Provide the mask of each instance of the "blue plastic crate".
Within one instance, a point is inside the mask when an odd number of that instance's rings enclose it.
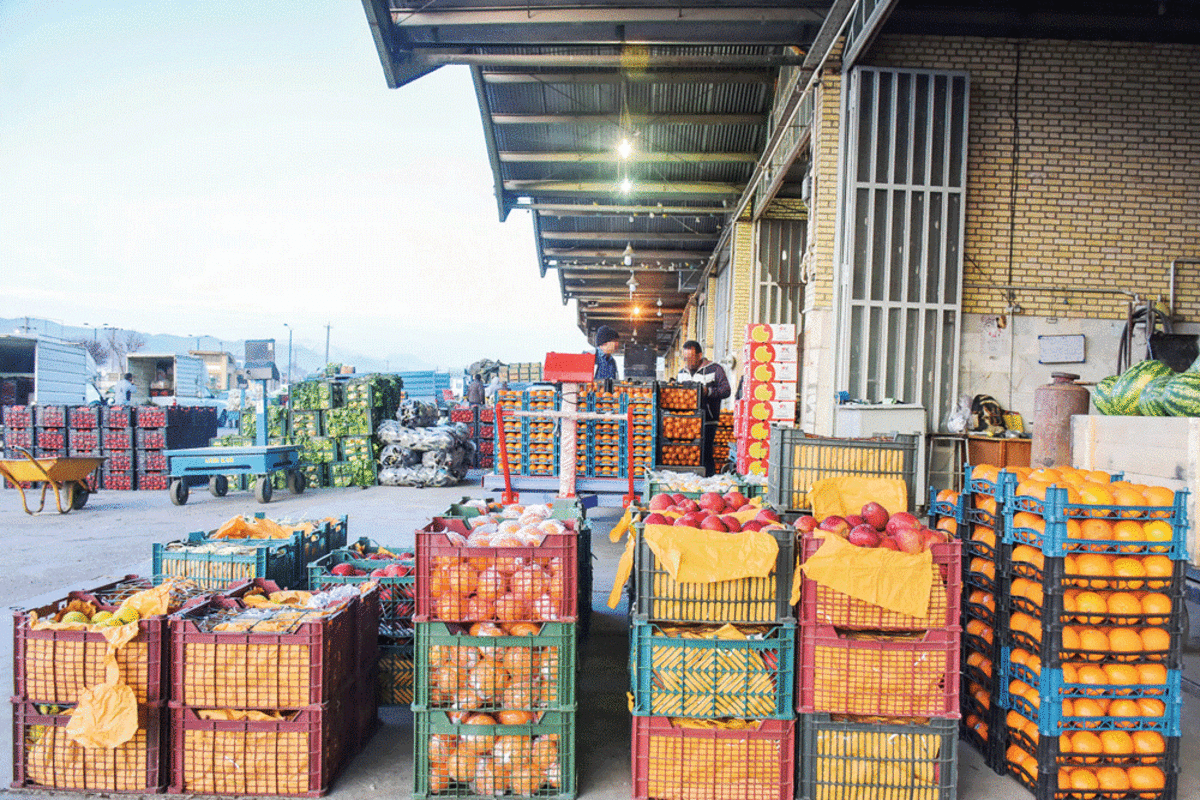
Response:
[[[1018,483],[1016,474],[1002,469],[996,482],[992,482],[985,479],[973,477],[974,467],[967,466],[965,475],[963,494],[980,494],[995,497],[998,504],[1002,504],[1006,498]]]
[[[931,486],[929,490],[929,498],[928,513],[931,518],[949,517],[954,519],[960,526],[963,522],[963,512],[964,496],[960,493],[955,503],[943,500],[937,500],[938,489]]]
[[[1099,730],[1112,729],[1157,731],[1165,737],[1181,736],[1182,690],[1182,673],[1178,670],[1167,670],[1168,679],[1166,685],[1100,685],[1067,683],[1062,669],[1044,669],[1036,674],[1025,665],[1011,663],[1011,647],[1001,647],[1001,678],[999,685],[1001,707],[1016,711],[1027,719],[1037,723],[1040,737],[1058,736],[1065,730]],[[1063,714],[1061,700],[1084,698],[1114,700],[1148,698],[1162,700],[1166,707],[1162,717],[1067,716]],[[1039,708],[1034,708],[1027,698],[1011,695],[1010,684],[1011,680],[1020,680],[1039,692]]]

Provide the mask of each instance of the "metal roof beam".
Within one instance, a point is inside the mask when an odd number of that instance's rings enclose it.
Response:
[[[715,242],[719,237],[719,232],[709,233],[679,232],[610,232],[550,231],[543,228],[540,235],[543,240],[568,241],[650,241]]]
[[[491,67],[509,66],[531,68],[537,67],[556,68],[609,68],[635,71],[662,68],[688,68],[703,69],[712,67],[765,68],[802,64],[805,56],[794,52],[775,54],[730,54],[684,55],[652,54],[642,51],[618,54],[597,54],[585,53],[565,54],[467,53],[460,47],[452,49],[415,47],[411,51],[413,60],[427,66],[464,65]]]
[[[624,253],[623,249],[602,249],[588,250],[568,248],[544,248],[544,254],[545,258],[555,258],[561,260],[567,258],[589,258],[622,260]],[[702,249],[639,250],[635,251],[634,259],[643,261],[647,259],[678,260],[706,260],[710,252],[709,248]],[[629,265],[624,269],[631,269]]]
[[[660,125],[761,125],[768,119],[765,114],[631,114],[621,115],[615,112],[606,114],[493,114],[492,121],[495,125],[629,125],[639,126]]]
[[[633,186],[633,192],[640,196],[670,196],[704,198],[739,197],[743,188],[741,184],[718,182],[693,182],[636,181]],[[614,182],[608,181],[510,180],[504,182],[504,190],[524,195],[565,195],[610,196],[619,192]]]
[[[555,203],[532,202],[513,204],[512,209],[526,209],[552,216],[626,216],[636,213],[653,213],[663,215],[691,216],[724,215],[729,211],[723,206],[684,206],[657,204],[652,205],[634,202],[627,204],[611,204]]]
[[[428,27],[479,26],[484,19],[488,26],[511,25],[523,27],[552,24],[569,24],[573,25],[666,22],[678,24],[713,23],[751,23],[765,26],[769,23],[804,22],[820,22],[823,16],[818,10],[798,4],[788,4],[773,8],[729,3],[712,7],[687,8],[682,3],[664,7],[607,6],[603,7],[540,8],[526,4],[506,9],[492,5],[486,9],[472,10],[457,9],[408,11],[401,9],[392,9],[392,19],[398,27]],[[431,4],[422,3],[422,10]]]
[[[483,81],[490,84],[523,84],[528,83],[551,84],[601,84],[646,83],[677,84],[684,83],[707,83],[718,84],[749,83],[774,84],[776,75],[773,70],[725,70],[669,71],[657,70],[633,72],[624,71],[604,72],[484,72]]]
[[[640,152],[635,150],[628,158],[622,158],[616,151],[588,152],[525,152],[503,151],[498,154],[500,161],[510,163],[617,163],[623,160],[642,163],[757,163],[758,153],[718,152]]]

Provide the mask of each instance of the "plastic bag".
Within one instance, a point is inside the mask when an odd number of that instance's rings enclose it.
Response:
[[[966,432],[971,412],[971,406],[972,400],[971,396],[963,395],[960,399],[959,405],[948,415],[945,425],[946,430],[951,433],[961,434]]]

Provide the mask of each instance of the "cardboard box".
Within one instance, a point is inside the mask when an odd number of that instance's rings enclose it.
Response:
[[[784,401],[795,402],[797,398],[797,390],[795,382],[765,382],[751,381],[745,393],[751,400],[766,401]]]
[[[747,379],[752,382],[763,383],[790,382],[795,383],[798,377],[798,369],[797,364],[790,362],[778,362],[772,363],[753,364],[747,371]]]
[[[751,401],[749,418],[760,421],[775,420],[790,422],[795,420],[796,403],[784,401]]]
[[[746,339],[748,343],[774,342],[795,343],[797,339],[796,324],[781,324],[753,323],[747,326]]]
[[[793,343],[777,343],[766,342],[762,343],[746,343],[742,350],[743,364],[786,362],[798,362],[798,346]]]
[[[739,457],[737,465],[738,472],[743,475],[766,476],[768,471],[768,461],[765,459],[752,459],[745,457]]]

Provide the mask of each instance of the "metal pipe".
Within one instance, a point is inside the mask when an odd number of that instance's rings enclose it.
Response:
[[[965,281],[963,287],[1029,291],[1035,292],[1068,293],[1117,294],[1126,296],[1136,300],[1142,297],[1136,293],[1120,289],[1094,288],[1068,288],[1012,284],[998,284],[983,282]]]
[[[543,67],[557,68],[564,67],[628,68],[635,65],[638,69],[673,68],[710,68],[714,66],[773,67],[784,65],[801,65],[805,56],[792,54],[742,55],[669,56],[652,54],[633,56],[622,54],[543,54],[457,53],[415,47],[411,53],[415,62],[430,66],[461,65],[489,67],[494,66]]]
[[[1173,260],[1170,265],[1169,276],[1169,312],[1172,318],[1176,315],[1175,302],[1175,290],[1176,268],[1176,264],[1183,264],[1200,265],[1200,259],[1191,259],[1179,257]]]

